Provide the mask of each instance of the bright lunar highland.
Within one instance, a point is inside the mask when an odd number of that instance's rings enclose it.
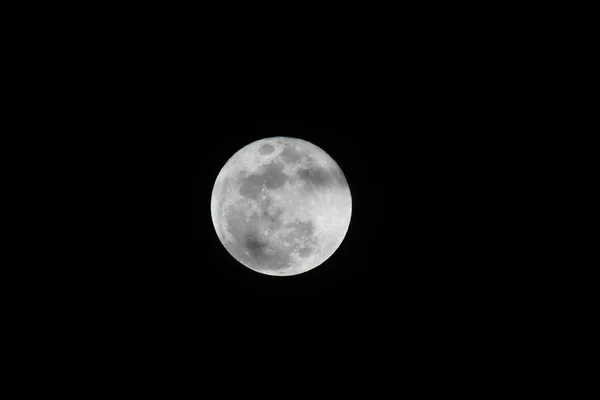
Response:
[[[345,176],[337,163],[323,150],[317,146],[301,139],[285,137],[272,137],[250,143],[232,156],[220,171],[213,188],[211,202],[211,214],[215,230],[221,242],[229,253],[244,266],[263,274],[279,276],[289,276],[306,272],[322,264],[338,249],[348,231],[352,210],[351,194]]]

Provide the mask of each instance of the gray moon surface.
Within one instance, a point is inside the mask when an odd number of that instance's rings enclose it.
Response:
[[[334,254],[341,244],[349,228],[352,211],[351,193],[345,176],[340,167],[322,148],[301,139],[288,137],[270,137],[252,142],[235,153],[225,164],[216,178],[211,197],[211,214],[214,227],[220,241],[231,256],[248,268],[260,273],[277,276],[288,276],[300,274],[319,266]]]

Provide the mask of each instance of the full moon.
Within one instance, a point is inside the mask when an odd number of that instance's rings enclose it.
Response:
[[[219,239],[229,254],[246,267],[263,274],[279,276],[289,276],[304,273],[322,264],[339,248],[349,228],[352,210],[352,201],[349,187],[344,174],[338,164],[322,148],[301,139],[286,137],[273,137],[252,142],[234,154],[223,167],[217,177],[212,191],[211,206],[212,221]]]

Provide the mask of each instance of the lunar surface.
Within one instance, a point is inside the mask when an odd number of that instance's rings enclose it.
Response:
[[[349,228],[352,209],[351,195],[345,176],[337,163],[323,150],[317,146],[301,139],[285,137],[274,137],[256,141],[247,145],[232,156],[218,174],[212,193],[211,211],[214,227],[221,242],[229,253],[243,265],[259,273],[278,276],[289,276],[306,272],[322,264],[339,248]]]

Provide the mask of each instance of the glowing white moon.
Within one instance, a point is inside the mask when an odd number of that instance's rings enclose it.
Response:
[[[232,156],[220,171],[212,191],[211,212],[214,227],[221,242],[229,253],[244,266],[264,274],[280,276],[296,275],[311,270],[326,261],[339,247],[348,231],[352,210],[351,194],[345,177],[339,166],[327,153],[317,146],[301,139],[285,137],[274,137],[256,141],[247,145]]]

